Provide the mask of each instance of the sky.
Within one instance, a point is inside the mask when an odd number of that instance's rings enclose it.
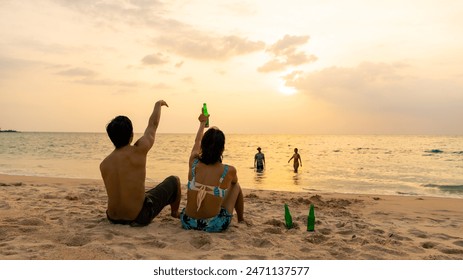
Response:
[[[168,103],[169,108],[163,108],[158,133],[196,133],[201,105],[206,101],[210,115],[210,123],[228,133],[263,134],[428,134],[463,135],[463,1],[391,0],[386,1],[354,0],[217,1],[211,0],[171,1],[125,0],[54,0],[26,1],[0,0],[0,128],[25,131],[76,132],[104,132],[106,124],[117,115],[127,115],[132,121],[136,132],[144,131],[155,102],[162,99]]]

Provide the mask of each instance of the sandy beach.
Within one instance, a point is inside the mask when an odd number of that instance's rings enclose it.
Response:
[[[235,217],[229,229],[222,233],[210,233],[182,230],[179,220],[171,217],[167,208],[147,227],[136,228],[128,226],[110,224],[105,217],[106,193],[101,180],[53,178],[0,175],[0,260],[77,260],[112,259],[135,260],[139,259],[182,260],[228,260],[232,259],[273,260],[301,260],[310,259],[333,260],[374,260],[378,259],[395,260],[463,259],[463,211],[461,199],[408,196],[388,196],[321,193],[298,193],[271,191],[258,191],[243,187],[245,198],[245,214],[248,224],[238,223]],[[315,204],[316,225],[315,232],[306,232],[306,221],[310,203]],[[284,223],[284,203],[288,203],[295,225],[294,229],[286,229]],[[186,204],[183,198],[181,208]]]

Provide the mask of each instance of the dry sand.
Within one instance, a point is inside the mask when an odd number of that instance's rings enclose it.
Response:
[[[349,260],[380,259],[390,260],[409,259],[417,260],[440,259],[463,259],[463,200],[431,197],[361,195],[317,193],[297,193],[244,189],[245,201],[245,217],[252,225],[239,223],[234,219],[229,229],[222,233],[210,233],[182,230],[179,220],[171,217],[167,208],[147,227],[136,228],[128,226],[110,224],[105,217],[106,193],[101,180],[49,178],[0,175],[0,259],[30,260],[39,259],[57,260],[98,259],[117,259],[132,260],[141,259],[184,260],[211,259],[216,260],[231,259],[274,260],[336,259]],[[310,203],[315,204],[316,232],[306,232],[305,226]],[[288,204],[296,226],[289,230],[284,227],[284,203]],[[180,208],[186,204],[184,197]]]

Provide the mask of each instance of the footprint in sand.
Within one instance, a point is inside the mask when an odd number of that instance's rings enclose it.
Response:
[[[42,195],[42,198],[45,199],[56,199],[60,198],[55,194],[49,193]]]
[[[268,220],[263,224],[272,225],[276,227],[285,227],[285,223],[279,220],[275,219],[270,219],[272,220]]]
[[[341,230],[337,232],[338,234],[345,235],[350,235],[354,234],[354,231],[350,229],[344,229],[346,230]]]
[[[322,197],[319,195],[315,195],[310,197],[310,201],[313,201],[311,202],[318,205],[322,205],[325,203],[322,201]]]
[[[365,224],[355,223],[355,227],[359,229],[365,229],[369,227],[369,226]]]
[[[125,242],[121,242],[123,243],[119,243],[118,245],[124,248],[131,250],[135,250],[136,248],[136,247],[133,243]]]
[[[406,255],[406,253],[399,250],[389,249],[391,248],[386,248],[385,246],[375,245],[367,245],[365,246],[364,246],[366,251],[371,251],[378,252],[378,257],[379,255],[381,259],[382,258],[386,259],[391,258],[386,255],[398,256],[402,256]]]
[[[0,209],[2,209],[6,210],[11,208],[9,204],[5,201],[0,201]]]
[[[301,197],[297,198],[291,198],[290,201],[296,204],[309,205],[311,204],[311,201],[308,199]]]
[[[286,226],[284,222],[280,220],[275,219],[271,219],[264,222],[264,224],[269,225],[271,225],[277,228],[286,228]],[[293,221],[293,225],[291,229],[290,230],[294,229],[298,229],[300,228],[299,223],[294,220]],[[273,233],[275,232],[270,232]]]
[[[320,244],[326,242],[329,238],[324,235],[316,233],[315,234],[311,234],[303,238],[304,243],[305,242],[308,242],[314,244]]]
[[[345,227],[346,223],[344,222],[338,222],[336,225],[337,228],[340,228]]]
[[[332,232],[332,230],[328,228],[320,228],[322,229],[318,229],[318,232],[324,235],[330,235]]]
[[[425,242],[421,244],[421,248],[422,247],[426,249],[431,249],[438,245],[438,243],[432,242]]]
[[[374,229],[371,231],[375,234],[380,235],[382,235],[386,232],[380,229]]]
[[[194,247],[197,249],[201,249],[200,248],[204,249],[208,249],[212,243],[212,240],[210,236],[208,235],[202,235],[198,236],[192,237],[189,243]]]
[[[267,228],[263,230],[264,233],[277,234],[282,234],[282,232],[281,228],[277,227],[273,227],[271,228]]]
[[[43,219],[32,217],[31,218],[27,218],[19,220],[18,223],[19,225],[30,226],[40,226],[46,224],[46,223]]]
[[[398,241],[411,241],[414,240],[410,238],[405,236],[400,235],[396,233],[391,233],[387,235],[389,236],[388,237],[393,240]]]
[[[15,235],[11,229],[12,227],[7,228],[2,226],[1,228],[0,226],[0,242],[4,242],[2,241],[8,242],[15,239],[16,237],[16,233]],[[4,246],[7,243],[0,243],[0,247]],[[1,249],[0,252],[2,251]]]
[[[254,247],[263,248],[274,247],[274,244],[270,241],[266,239],[262,238],[256,238],[252,240],[251,243]]]
[[[247,259],[256,260],[266,260],[267,258],[266,256],[258,255],[247,255],[246,257]]]
[[[233,260],[238,258],[236,257],[238,256],[229,254],[225,254],[223,255],[222,255],[221,259],[224,260]]]
[[[443,240],[457,239],[457,237],[454,237],[446,234],[440,233],[436,234],[435,234],[432,236]]]
[[[410,232],[409,233],[419,238],[428,238],[428,235],[426,233],[416,229],[412,229],[408,231]]]
[[[247,195],[246,194],[245,198],[252,199],[259,198],[256,194],[252,193],[251,193]]]
[[[167,247],[167,244],[164,242],[157,240],[152,240],[150,241],[144,242],[144,244],[149,246],[152,247],[159,248],[161,249]]]
[[[80,198],[76,195],[74,194],[67,194],[65,197],[66,200],[72,201],[76,201]]]
[[[77,247],[85,245],[91,241],[91,239],[89,235],[81,234],[66,238],[68,239],[64,240],[64,244],[71,247]]]
[[[106,240],[112,240],[114,237],[114,235],[110,233],[104,233],[104,236]]]
[[[16,255],[20,252],[17,251],[17,248],[14,246],[8,246],[4,248],[3,247],[1,252],[0,254],[5,256],[9,256]]]
[[[463,250],[462,249],[450,248],[443,248],[439,249],[439,251],[445,254],[455,255],[462,254],[463,254]]]

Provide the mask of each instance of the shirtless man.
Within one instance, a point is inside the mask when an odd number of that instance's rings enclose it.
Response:
[[[156,217],[165,206],[170,205],[171,209],[171,214],[174,218],[179,216],[179,207],[181,195],[180,181],[177,176],[170,176],[157,186],[145,193],[146,162],[147,158],[147,154],[154,144],[156,131],[159,123],[162,105],[168,107],[166,101],[160,100],[155,105],[152,113],[149,119],[148,125],[142,137],[132,145],[133,135],[133,128],[130,119],[124,116],[119,116],[115,118],[107,125],[106,130],[116,149],[108,155],[100,164],[100,170],[106,189],[108,197],[107,217],[110,222],[120,224],[128,224],[134,226],[146,226]]]
[[[298,171],[299,163],[299,161],[302,168],[302,161],[300,155],[298,154],[298,150],[296,147],[294,150],[294,155],[288,160],[288,164],[293,158],[294,160],[293,164],[294,170],[295,173],[299,172]]]

